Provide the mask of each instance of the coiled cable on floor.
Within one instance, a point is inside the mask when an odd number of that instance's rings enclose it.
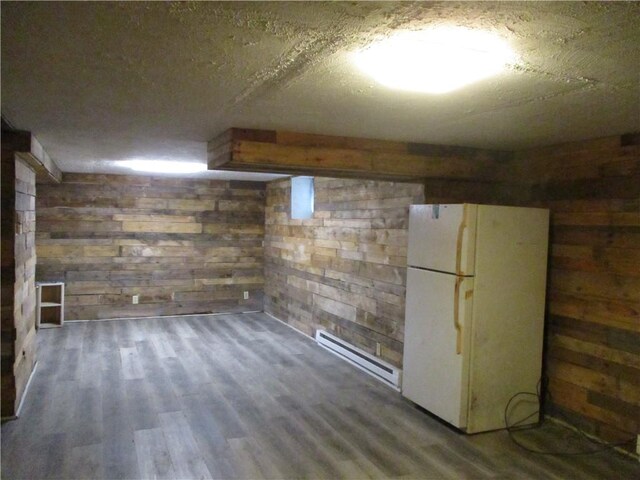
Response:
[[[586,455],[593,454],[628,445],[636,441],[635,437],[619,443],[613,443],[603,442],[593,438],[580,429],[574,427],[576,432],[580,434],[583,438],[599,447],[592,449],[581,451],[548,451],[533,449],[523,444],[514,436],[514,432],[537,429],[542,425],[542,421],[535,424],[521,425],[534,416],[539,414],[541,410],[541,395],[540,391],[542,382],[541,378],[536,387],[536,392],[518,392],[511,397],[507,403],[504,410],[504,417],[505,427],[512,442],[522,449],[531,453],[542,455],[569,456]],[[524,396],[537,398],[538,409],[527,416],[513,423],[509,424],[508,419],[508,412],[513,402],[517,399]],[[552,396],[548,393],[548,389],[545,390],[550,401]]]

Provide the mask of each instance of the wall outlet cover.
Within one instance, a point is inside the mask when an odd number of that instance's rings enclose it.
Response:
[[[249,293],[248,291],[244,291],[243,293],[243,297],[245,300],[249,299]]]
[[[132,298],[132,304],[138,304],[139,302],[139,295],[133,295]]]

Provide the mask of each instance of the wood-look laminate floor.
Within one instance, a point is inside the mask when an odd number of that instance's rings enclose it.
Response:
[[[2,479],[62,478],[67,479],[171,478],[182,479],[219,478],[322,478],[517,479],[530,478],[561,479],[640,478],[640,464],[613,452],[577,457],[535,456],[516,447],[503,431],[464,437],[412,406],[397,393],[317,346],[313,341],[263,314],[249,314],[110,321],[66,324],[63,328],[39,331],[39,365],[19,419],[2,425]],[[568,448],[565,430],[552,424],[522,435],[523,440],[535,448]]]

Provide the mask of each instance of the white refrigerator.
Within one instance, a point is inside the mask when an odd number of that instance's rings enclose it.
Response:
[[[410,212],[402,393],[405,397],[468,434],[505,428],[505,408],[511,397],[518,392],[535,392],[541,373],[548,245],[549,212],[544,209],[465,204],[411,205]],[[537,405],[533,397],[519,397],[507,414],[509,424],[531,415],[522,425],[538,422]]]

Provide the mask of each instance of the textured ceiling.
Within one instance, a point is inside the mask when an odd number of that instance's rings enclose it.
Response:
[[[1,2],[2,21],[2,113],[18,128],[32,131],[63,171],[122,172],[112,162],[130,157],[206,161],[206,142],[229,127],[275,129],[442,144],[511,149],[640,131],[640,3],[634,2],[441,2],[103,2]],[[354,68],[347,55],[352,51],[396,31],[445,24],[490,30],[505,38],[520,55],[519,63],[497,77],[443,96],[393,91],[374,83]],[[266,179],[265,175],[209,173],[205,176]]]

